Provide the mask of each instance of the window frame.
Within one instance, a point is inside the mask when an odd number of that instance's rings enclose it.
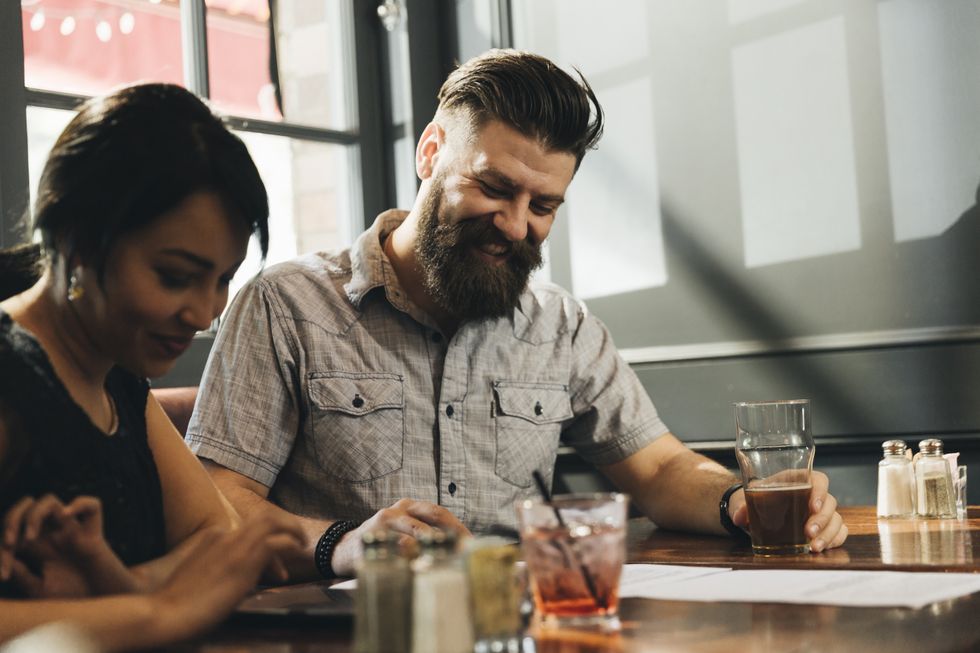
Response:
[[[351,226],[355,234],[367,228],[377,215],[394,204],[393,187],[385,162],[383,102],[386,98],[382,86],[385,77],[380,56],[383,37],[374,0],[351,0],[350,48],[346,53],[353,59],[349,67],[355,77],[351,91],[356,97],[356,124],[348,130],[327,129],[283,121],[279,122],[254,119],[218,111],[231,129],[356,148],[351,160],[356,162],[353,187],[360,186],[360,214]],[[22,222],[30,200],[26,111],[29,106],[73,111],[89,96],[25,87],[24,48],[20,2],[0,2],[0,79],[4,80],[0,103],[0,167],[0,249],[28,241],[30,235]],[[205,99],[210,98],[206,25],[206,6],[204,0],[181,0],[180,11],[183,65],[186,88]]]

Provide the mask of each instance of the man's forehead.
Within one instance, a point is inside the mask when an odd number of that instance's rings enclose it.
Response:
[[[491,121],[484,125],[465,146],[464,156],[471,173],[499,177],[513,185],[535,182],[548,185],[552,191],[562,192],[571,180],[575,170],[575,157],[571,153],[549,149],[538,139],[526,135],[499,121]]]

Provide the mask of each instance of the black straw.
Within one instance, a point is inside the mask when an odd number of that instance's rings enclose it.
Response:
[[[570,543],[569,548],[576,564],[596,605],[603,610],[606,607],[605,600],[600,598],[592,578],[584,564],[578,556],[575,547]],[[564,521],[558,508],[552,501],[551,495],[542,475],[539,470],[534,470],[532,474],[539,491],[547,505],[551,506],[560,527],[567,530],[567,526]],[[571,560],[568,565],[571,566]]]

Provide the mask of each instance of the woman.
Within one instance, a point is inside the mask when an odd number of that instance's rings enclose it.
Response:
[[[108,648],[157,645],[187,635],[221,618],[252,586],[270,557],[303,536],[291,521],[247,524],[234,534],[217,532],[233,528],[235,517],[148,390],[146,379],[166,373],[197,331],[207,328],[226,305],[229,282],[244,258],[250,236],[257,235],[263,255],[268,247],[267,200],[263,184],[243,144],[194,95],[174,85],[150,84],[126,88],[86,103],[54,144],[38,186],[34,223],[45,257],[39,262],[37,282],[0,303],[0,512],[5,515],[0,550],[0,588],[47,601],[0,601],[0,641],[47,620],[75,619]],[[64,602],[50,597],[145,591],[140,601],[121,597]]]

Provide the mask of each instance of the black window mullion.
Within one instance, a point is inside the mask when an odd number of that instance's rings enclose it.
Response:
[[[356,132],[333,130],[292,123],[271,121],[233,116],[223,116],[225,122],[229,127],[241,131],[288,137],[296,139],[339,144],[344,145],[356,145],[361,140]]]
[[[3,87],[0,93],[0,247],[8,247],[24,242],[28,235],[22,224],[22,218],[26,212],[30,195],[29,186],[25,88],[24,83],[24,58],[21,7],[19,2],[0,2],[0,77]]]
[[[201,97],[210,98],[209,69],[206,21],[207,17],[207,10],[204,0],[183,0],[180,4],[182,54],[184,69],[185,87]]]
[[[407,8],[408,16],[407,24],[411,87],[411,110],[414,142],[418,142],[422,132],[434,115],[438,105],[437,94],[446,78],[455,67],[458,51],[455,4],[441,0],[408,0]]]
[[[511,0],[491,0],[492,23],[491,27],[492,31],[491,38],[492,47],[497,48],[513,48],[513,36]]]
[[[353,18],[357,105],[357,119],[360,148],[359,157],[364,229],[368,228],[379,213],[395,205],[395,192],[393,176],[389,174],[385,164],[384,133],[385,95],[382,91],[383,69],[383,30],[377,12],[378,0],[353,0]]]

